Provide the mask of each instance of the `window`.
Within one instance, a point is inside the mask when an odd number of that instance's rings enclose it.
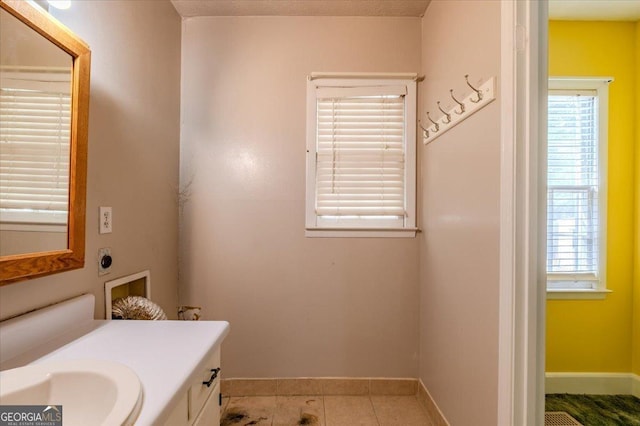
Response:
[[[396,237],[415,236],[416,136],[416,85],[414,77],[380,79],[350,78],[339,79],[316,77],[312,75],[308,82],[307,101],[307,170],[306,235],[326,237],[343,236],[369,237],[388,236]]]
[[[553,292],[596,293],[606,291],[605,273],[606,269],[606,187],[608,83],[609,79],[550,79],[549,86],[548,109],[547,206],[547,290]]]
[[[37,225],[45,225],[49,231],[66,232],[68,208],[70,144],[70,70],[44,69],[11,70],[3,68],[0,80],[0,223],[3,229],[22,230],[30,229]],[[46,123],[34,127],[33,122]]]

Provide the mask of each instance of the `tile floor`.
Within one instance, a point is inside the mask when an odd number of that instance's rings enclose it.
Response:
[[[227,397],[223,399],[221,426],[247,426],[251,425],[268,426],[295,426],[299,425],[324,426],[433,426],[426,412],[415,396],[343,396],[315,395],[313,396],[267,396]]]

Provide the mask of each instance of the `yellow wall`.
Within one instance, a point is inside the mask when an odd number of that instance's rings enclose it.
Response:
[[[589,22],[551,21],[549,28],[549,76],[612,76],[615,80],[609,87],[609,147],[607,229],[607,287],[613,291],[605,300],[550,300],[547,304],[547,338],[546,371],[552,372],[629,372],[632,368],[632,341],[637,340],[637,325],[634,340],[632,336],[633,318],[638,322],[639,314],[633,312],[633,287],[639,284],[638,274],[634,277],[634,228],[639,216],[635,209],[634,196],[637,192],[634,183],[638,168],[634,146],[636,142],[636,81],[638,72],[636,66],[636,22]],[[637,350],[633,358],[638,358]],[[635,305],[639,304],[636,296]]]
[[[633,365],[632,371],[636,374],[640,375],[640,77],[636,76],[636,122],[635,169],[635,245],[634,268],[634,287],[633,294],[634,298],[633,313]],[[635,58],[636,73],[640,73],[640,21],[636,23]]]

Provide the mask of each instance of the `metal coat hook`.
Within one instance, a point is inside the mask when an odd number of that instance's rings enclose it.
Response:
[[[432,120],[430,116],[430,112],[427,112],[426,114],[428,119],[435,127],[434,133],[437,133],[439,130],[439,124],[433,120]]]
[[[425,135],[426,138],[429,138],[430,133],[428,129],[427,129],[422,125],[421,120],[418,120],[418,123],[420,127],[423,131]]]
[[[440,105],[440,101],[437,101],[438,109],[445,115],[446,119],[446,122],[444,119],[442,120],[444,124],[448,124],[451,123],[451,114],[450,114],[442,109]]]
[[[468,75],[469,74],[465,75],[465,79],[468,86],[477,93],[478,99],[475,100],[471,98],[469,100],[474,103],[477,103],[481,101],[483,97],[482,96],[482,92],[470,84],[468,80]]]
[[[457,99],[456,98],[453,93],[453,89],[450,89],[450,93],[451,97],[460,107],[460,111],[453,110],[456,114],[461,115],[465,112],[465,104],[461,102]]]
[[[437,107],[443,115],[436,114],[438,117],[437,121],[431,117],[430,112],[426,112],[426,116],[430,123],[426,122],[419,124],[423,131],[423,143],[427,145],[459,124],[495,100],[495,85],[496,77],[491,77],[478,84],[476,89],[469,81],[469,74],[464,76],[467,85],[473,90],[467,92],[463,97],[457,98],[452,88],[449,91],[451,98],[456,103],[450,103],[437,101]],[[423,125],[428,125],[426,129]]]

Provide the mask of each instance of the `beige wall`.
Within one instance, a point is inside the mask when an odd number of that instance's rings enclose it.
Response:
[[[231,322],[231,332],[224,344],[225,377],[362,376],[416,377],[418,364],[417,239],[313,239],[304,237],[306,76],[313,71],[364,72],[418,72],[420,68],[420,18],[224,17],[187,19],[183,26],[183,44],[181,180],[185,198],[181,221],[180,302],[203,306],[204,319],[223,319]]]
[[[64,51],[9,13],[3,9],[0,9],[0,65],[5,66],[63,67],[72,67],[72,57]]]
[[[464,94],[463,74],[469,73],[475,79],[499,74],[499,3],[487,1],[433,2],[424,18],[200,18],[184,21],[182,44],[182,93],[183,121],[181,157],[180,303],[203,305],[204,318],[230,320],[233,330],[224,344],[225,377],[344,376],[419,376],[452,424],[495,425],[497,400],[499,108],[497,101],[428,147],[417,145],[422,164],[420,225],[426,231],[416,239],[304,239],[305,79],[310,71],[424,72],[427,78],[420,88],[422,109],[435,109],[435,101],[447,99],[449,87]],[[0,319],[85,292],[96,293],[99,317],[103,314],[103,281],[148,268],[152,270],[154,299],[170,312],[176,304],[178,123],[180,19],[168,2],[76,2],[71,10],[57,15],[91,45],[93,52],[88,191],[87,265],[84,269],[0,288]],[[112,275],[97,277],[97,248],[111,246],[116,261]],[[100,204],[114,207],[114,234],[98,236],[97,211]]]
[[[65,223],[60,228],[60,232],[51,232],[13,231],[2,230],[0,234],[0,254],[5,255],[27,253],[35,251],[47,251],[58,250],[67,248],[67,228]]]
[[[179,135],[180,47],[181,19],[168,1],[92,1],[74,2],[69,11],[55,11],[56,16],[90,45],[92,52],[87,204],[86,263],[83,269],[0,287],[0,319],[85,293],[95,293],[97,318],[104,317],[104,281],[147,269],[151,270],[154,299],[174,318],[177,301],[177,252],[178,212],[177,203]],[[97,277],[97,251],[99,247],[111,247],[114,260],[113,272],[103,277]],[[98,206],[113,206],[114,233],[105,235],[98,235]]]
[[[451,425],[497,425],[499,212],[500,128],[500,104],[497,100],[427,146],[420,146],[422,175],[419,180],[422,188],[420,253],[420,365],[419,376]],[[421,88],[421,104],[423,112],[436,110],[436,100],[450,105],[449,88],[460,97],[469,92],[463,77],[469,73],[471,82],[497,75],[499,84],[500,56],[500,1],[469,1],[435,1],[431,3],[422,21],[422,58],[425,80]]]

